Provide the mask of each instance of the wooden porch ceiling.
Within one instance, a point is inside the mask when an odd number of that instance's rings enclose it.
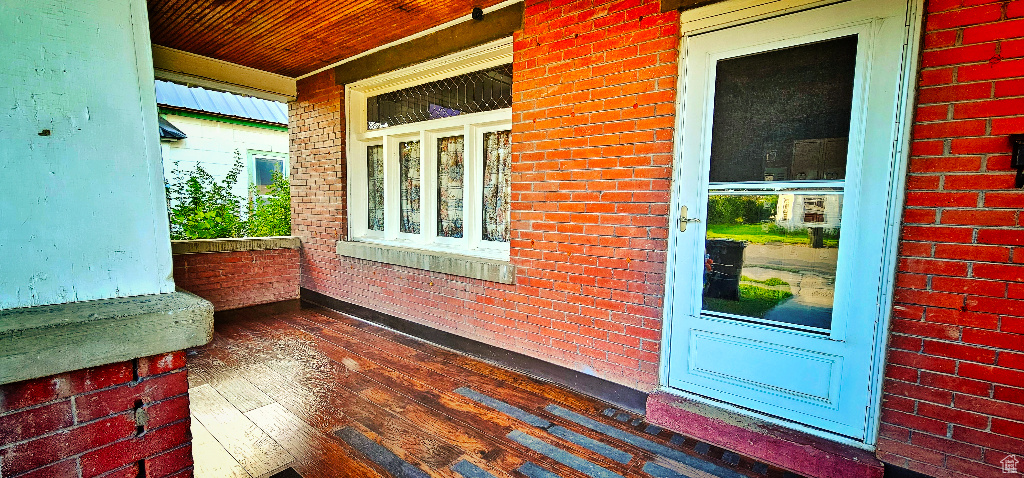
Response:
[[[470,14],[474,7],[485,8],[497,4],[502,0],[148,0],[151,37],[154,44],[185,51],[291,77],[297,77],[374,48]]]

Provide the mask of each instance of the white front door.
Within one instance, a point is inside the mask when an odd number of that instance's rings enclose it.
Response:
[[[887,314],[893,238],[898,212],[891,202],[898,187],[897,147],[907,31],[907,5],[895,0],[854,0],[684,38],[681,122],[676,177],[675,206],[668,304],[667,382],[670,388],[858,440],[866,438],[869,406],[877,395],[871,380],[881,319]]]

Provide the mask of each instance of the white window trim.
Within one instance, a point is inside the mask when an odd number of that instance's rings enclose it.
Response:
[[[482,188],[483,182],[481,140],[483,133],[511,129],[512,110],[508,108],[369,130],[367,126],[366,98],[376,95],[512,62],[512,38],[506,38],[396,71],[387,73],[346,85],[345,98],[347,151],[348,237],[352,241],[446,253],[508,262],[510,253],[509,244],[481,240]],[[436,237],[436,216],[437,200],[436,181],[436,139],[464,134],[465,164],[463,238]],[[417,140],[421,141],[420,235],[399,232],[399,205],[397,148],[399,141]],[[384,145],[385,232],[368,230],[368,200],[366,148],[373,145]]]

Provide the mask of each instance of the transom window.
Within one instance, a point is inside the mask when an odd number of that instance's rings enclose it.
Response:
[[[511,165],[511,41],[504,40],[347,86],[350,239],[496,259],[508,260],[510,235]]]
[[[512,64],[505,64],[454,76],[366,98],[367,129],[377,129],[477,112],[488,111],[511,107],[511,98]]]

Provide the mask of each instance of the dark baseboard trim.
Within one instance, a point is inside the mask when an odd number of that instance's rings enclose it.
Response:
[[[349,303],[305,288],[300,288],[300,299],[305,302],[350,315],[429,342],[547,381],[557,384],[639,414],[646,415],[647,393],[516,352],[511,351],[376,311],[365,307]]]

